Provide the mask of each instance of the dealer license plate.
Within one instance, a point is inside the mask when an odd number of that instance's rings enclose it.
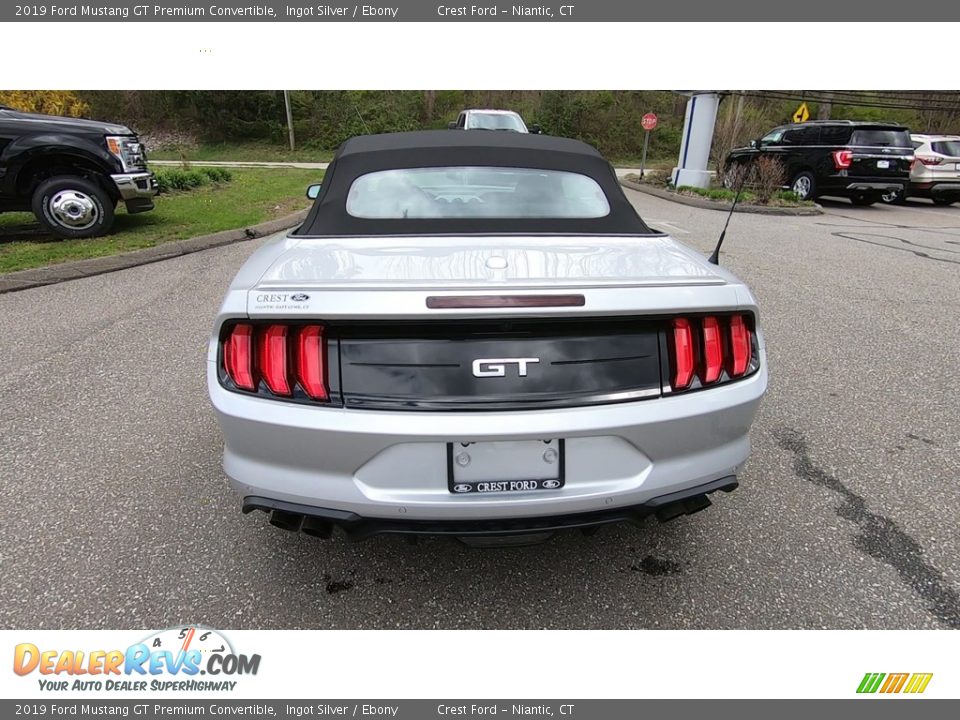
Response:
[[[495,494],[554,490],[564,487],[565,446],[562,438],[543,441],[528,441],[460,442],[447,444],[448,489],[452,493],[461,495],[472,494]]]
[[[878,160],[877,163],[877,167],[880,169],[888,169],[890,166],[890,161],[888,160]]]

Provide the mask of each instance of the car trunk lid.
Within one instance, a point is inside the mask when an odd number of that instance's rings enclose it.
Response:
[[[327,289],[411,289],[415,288],[498,289],[687,285],[717,285],[726,281],[700,256],[666,236],[530,237],[471,236],[426,238],[397,236],[392,238],[319,238],[288,240],[290,246],[269,267],[258,281],[256,291]]]

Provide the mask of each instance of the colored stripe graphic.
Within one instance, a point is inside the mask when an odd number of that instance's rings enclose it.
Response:
[[[909,677],[909,673],[890,673],[880,689],[880,693],[896,693],[900,692],[908,677]]]
[[[933,673],[914,673],[911,677],[904,692],[907,693],[923,693],[932,678]]]
[[[857,693],[872,693],[876,692],[885,676],[885,673],[866,673],[857,690]]]
[[[879,692],[883,694],[893,694],[902,693],[916,694],[923,693],[933,677],[933,673],[892,673],[888,675],[883,673],[871,673],[867,672],[855,692],[862,694],[870,694]]]

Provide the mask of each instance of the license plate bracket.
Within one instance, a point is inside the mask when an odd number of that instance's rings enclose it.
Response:
[[[561,489],[565,483],[565,443],[563,439],[553,439],[545,441],[507,441],[446,443],[448,487],[450,493],[460,495],[506,495],[521,492],[529,492]]]

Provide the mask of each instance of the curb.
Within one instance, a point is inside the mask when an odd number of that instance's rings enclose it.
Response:
[[[730,203],[713,201],[708,199],[682,195],[662,189],[620,178],[621,185],[630,189],[680,204],[698,208],[725,211],[730,211],[732,204]],[[817,204],[812,207],[800,207],[796,208],[782,207],[772,207],[738,204],[736,212],[767,215],[786,216],[809,216],[822,215],[823,211],[821,206]]]
[[[289,215],[245,228],[239,228],[167,243],[115,255],[62,263],[46,267],[17,271],[0,275],[0,294],[28,289],[92,276],[152,263],[237,242],[255,239],[297,226],[306,218],[308,208]]]

